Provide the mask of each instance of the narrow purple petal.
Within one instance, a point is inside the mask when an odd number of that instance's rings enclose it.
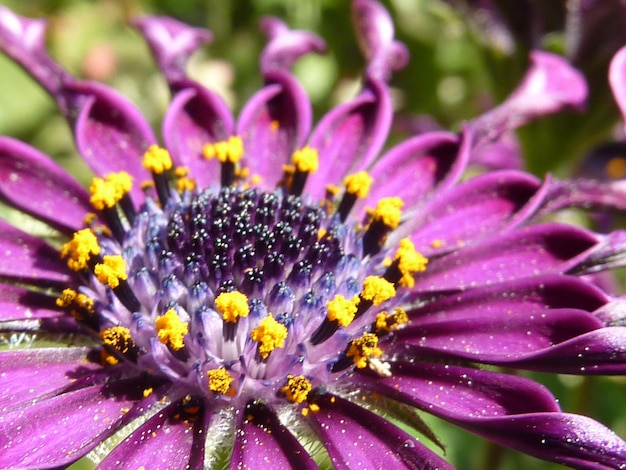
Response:
[[[618,468],[626,463],[626,443],[607,428],[587,417],[561,413],[555,400],[545,388],[533,381],[519,377],[490,372],[445,365],[401,364],[392,366],[393,377],[384,378],[359,375],[354,379],[383,394],[431,413],[492,441],[537,457],[583,468]]]
[[[289,468],[311,470],[318,468],[314,461],[298,441],[278,419],[273,411],[262,405],[257,405],[241,414],[241,420],[238,426],[231,463],[231,468],[235,469],[244,468],[268,468],[285,469]]]
[[[489,170],[509,169],[520,170],[524,168],[524,161],[518,140],[512,132],[505,132],[498,140],[477,149],[471,155],[471,164],[480,166]]]
[[[68,390],[91,384],[96,374],[103,367],[87,359],[92,350],[88,348],[65,348],[56,348],[0,351],[0,409],[3,414],[16,407],[27,403],[30,407],[34,403],[52,395],[56,395]]]
[[[133,194],[136,203],[144,200],[139,185],[144,179],[149,179],[150,175],[141,165],[141,157],[150,144],[155,143],[156,139],[148,123],[136,107],[118,93],[104,86],[95,83],[76,80],[51,59],[46,52],[44,43],[45,23],[39,20],[29,20],[16,15],[3,7],[0,11],[0,48],[26,70],[55,100],[60,110],[73,128],[77,147],[82,156],[96,173],[101,175],[114,171],[125,170],[137,180]]]
[[[55,298],[36,292],[30,291],[22,287],[8,284],[0,284],[0,321],[28,320],[32,319],[55,318],[67,316],[67,313],[59,309],[55,304]]]
[[[309,145],[318,150],[320,163],[318,171],[308,176],[306,191],[316,197],[323,197],[327,184],[340,184],[344,176],[367,168],[377,156],[387,138],[392,118],[392,107],[388,87],[381,82],[372,81],[366,87],[354,100],[337,107],[324,116],[312,133]]]
[[[408,49],[401,43],[394,40],[394,26],[390,15],[380,3],[369,0],[355,0],[352,5],[353,9],[353,21],[358,40],[367,62],[366,75],[369,79],[385,81],[389,80],[392,72],[401,69],[407,64],[409,56]]]
[[[0,448],[4,449],[0,456],[0,466],[7,468],[46,468],[64,466],[78,459],[136,415],[131,409],[141,395],[145,381],[128,381],[87,387],[38,402],[34,405],[16,409],[2,414],[0,418]]]
[[[267,73],[265,79],[267,84],[249,100],[241,112],[237,126],[237,134],[241,136],[244,143],[244,165],[248,167],[252,176],[257,175],[261,177],[261,185],[266,188],[274,188],[283,175],[283,165],[287,164],[293,152],[303,146],[310,129],[312,117],[311,105],[305,92],[292,76],[284,70],[275,70]]]
[[[4,137],[0,137],[0,194],[17,208],[42,220],[61,232],[71,233],[83,227],[85,215],[89,212],[93,211],[87,191],[63,169],[46,156],[31,147],[18,141]]]
[[[476,145],[481,146],[498,139],[503,133],[526,124],[535,118],[554,113],[570,108],[582,108],[587,96],[587,88],[585,80],[581,73],[569,65],[566,60],[559,56],[545,52],[535,51],[530,55],[531,65],[519,86],[501,105],[468,124],[473,130],[476,136]]]
[[[626,123],[626,46],[624,46],[615,54],[611,62],[609,70],[609,81],[614,97],[621,112],[624,120]]]
[[[298,59],[303,56],[312,52],[322,53],[326,50],[325,42],[318,36],[307,31],[296,30],[292,30],[283,22],[277,18],[273,17],[266,17],[261,20],[260,27],[265,33],[269,41],[262,53],[260,60],[261,71],[265,77],[270,72],[276,70],[289,70]]]
[[[61,259],[59,252],[38,238],[21,231],[4,221],[0,220],[0,267],[0,276],[14,280],[36,283],[39,286],[67,286],[72,279],[65,264]]]
[[[98,466],[98,470],[119,469],[135,470],[142,467],[151,468],[162,468],[200,470],[204,468],[204,449],[206,437],[205,421],[202,416],[186,417],[183,407],[177,402],[165,408],[149,419],[135,430],[114,449]]]
[[[387,469],[452,469],[451,465],[408,434],[386,420],[362,407],[336,396],[322,396],[316,404],[320,407],[319,412],[309,413],[310,418],[328,451],[334,468],[339,469],[368,468]]]
[[[448,190],[441,191],[419,210],[419,218],[411,220],[411,229],[416,233],[412,238],[418,249],[426,253],[434,250],[432,243],[436,240],[443,250],[456,246],[460,243],[468,244],[498,231],[503,232],[519,224],[532,213],[535,205],[532,201],[540,186],[540,180],[525,173],[509,170],[502,170],[481,175]]]
[[[618,268],[626,265],[626,230],[619,229],[605,235],[598,235],[599,243],[583,257],[579,260],[577,264],[571,267],[571,272],[580,275],[594,274],[605,270]]]
[[[409,208],[421,201],[436,188],[445,188],[455,183],[465,170],[467,163],[469,146],[462,146],[457,135],[445,132],[433,132],[417,136],[407,140],[390,150],[377,160],[369,172],[375,181],[368,198],[358,206],[373,205],[383,197],[401,197],[405,204],[405,208]]]
[[[150,48],[159,68],[169,83],[170,82],[186,78],[185,67],[190,56],[203,44],[211,42],[212,36],[208,30],[201,28],[195,28],[171,18],[150,16],[145,16],[132,23],[142,33]]]
[[[204,29],[192,27],[172,19],[148,16],[135,22],[135,26],[141,31],[151,50],[159,68],[165,77],[173,95],[173,99],[166,113],[163,123],[163,139],[176,165],[189,167],[191,175],[201,187],[206,187],[219,180],[219,161],[206,161],[201,154],[204,144],[226,140],[234,131],[234,119],[227,105],[219,95],[189,78],[186,73],[186,65],[191,54],[202,44],[210,41],[211,33]]]
[[[572,226],[550,223],[546,223],[494,235],[479,243],[431,260],[426,271],[416,279],[416,289],[424,291],[458,291],[483,285],[534,276],[564,272],[576,265],[597,242],[597,238],[588,231]]]

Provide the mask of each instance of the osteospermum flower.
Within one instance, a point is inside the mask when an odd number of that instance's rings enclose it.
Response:
[[[22,66],[50,93],[73,129],[78,150],[96,175],[88,191],[37,150],[9,138],[0,139],[0,193],[15,207],[54,227],[66,241],[58,248],[3,221],[0,226],[2,330],[72,333],[68,346],[0,351],[0,466],[7,468],[62,467],[90,452],[102,468],[208,468],[230,462],[231,468],[314,468],[326,458],[337,468],[448,468],[448,463],[397,424],[424,430],[413,410],[424,410],[494,442],[543,458],[582,468],[626,466],[626,442],[591,418],[564,413],[548,389],[526,378],[476,367],[481,364],[564,373],[619,374],[626,369],[626,334],[621,327],[605,327],[599,318],[613,300],[579,274],[588,268],[602,239],[584,229],[553,223],[533,223],[533,216],[546,210],[547,186],[529,174],[503,169],[460,182],[473,157],[507,131],[538,116],[581,104],[586,94],[583,79],[560,58],[537,51],[524,81],[504,104],[467,125],[461,134],[434,132],[412,138],[380,155],[393,117],[387,80],[407,60],[405,48],[395,41],[388,12],[372,0],[354,0],[355,26],[367,61],[360,95],[327,113],[311,132],[311,112],[307,97],[288,69],[299,56],[324,48],[319,37],[290,29],[275,18],[262,23],[270,39],[260,60],[265,86],[246,103],[236,122],[218,96],[186,77],[184,67],[187,58],[209,34],[165,18],[145,18],[138,23],[174,96],[165,118],[161,146],[135,107],[107,87],[71,77],[44,52],[44,22],[26,19],[0,8],[0,48]],[[571,197],[560,206],[578,204]]]

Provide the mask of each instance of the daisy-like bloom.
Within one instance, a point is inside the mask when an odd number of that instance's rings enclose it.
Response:
[[[320,39],[270,18],[261,23],[270,38],[260,60],[265,86],[247,102],[236,122],[220,98],[185,75],[185,61],[210,35],[167,18],[144,18],[136,24],[151,48],[174,98],[164,118],[162,146],[135,107],[108,88],[72,77],[44,52],[44,21],[21,18],[6,9],[0,9],[0,47],[49,92],[74,131],[77,148],[96,175],[88,191],[37,150],[9,138],[0,138],[0,193],[11,205],[53,227],[65,241],[56,247],[3,221],[0,229],[1,329],[45,338],[49,332],[71,338],[67,346],[0,351],[0,466],[6,469],[63,467],[90,452],[101,468],[210,468],[230,463],[231,468],[315,468],[329,460],[335,468],[449,468],[447,461],[414,437],[420,431],[433,438],[414,412],[421,409],[492,441],[538,457],[582,468],[620,468],[626,466],[626,442],[589,417],[563,413],[553,395],[537,382],[479,364],[561,373],[620,374],[626,370],[626,331],[620,327],[605,327],[600,318],[613,300],[579,274],[593,262],[602,238],[578,227],[532,221],[547,205],[548,185],[527,174],[507,168],[460,180],[473,158],[505,132],[536,117],[581,104],[587,91],[580,75],[558,57],[537,52],[521,85],[501,106],[469,123],[460,134],[437,132],[420,135],[382,153],[393,115],[388,80],[407,60],[405,48],[395,41],[389,13],[372,0],[353,0],[355,26],[366,60],[362,91],[354,99],[331,110],[311,131],[311,105],[289,68],[301,55],[324,49]]]

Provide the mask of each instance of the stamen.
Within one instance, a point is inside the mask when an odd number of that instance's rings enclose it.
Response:
[[[310,381],[303,376],[299,376],[287,375],[287,383],[281,388],[281,392],[285,395],[288,400],[294,403],[301,403],[305,401],[312,389],[312,385]]]
[[[121,242],[123,240],[126,230],[123,222],[118,211],[118,204],[128,224],[132,224],[135,216],[135,210],[129,195],[132,185],[132,177],[127,173],[123,171],[118,173],[111,173],[106,175],[104,179],[97,177],[93,179],[89,190],[91,195],[90,201],[95,208],[102,212],[108,224],[117,240]]]
[[[396,291],[394,285],[382,277],[374,276],[369,276],[364,280],[362,291],[360,295],[362,299],[370,302],[375,306],[379,305],[387,300],[388,300],[396,295]]]
[[[357,311],[357,307],[360,301],[359,297],[355,296],[351,299],[347,299],[341,295],[335,295],[335,297],[327,303],[327,316],[328,320],[335,322],[341,327],[345,327],[351,324]]]
[[[195,190],[196,186],[196,181],[193,179],[188,177],[189,173],[189,168],[185,167],[178,167],[175,169],[176,183],[176,187],[177,191],[181,194],[187,191],[191,191]]]
[[[203,149],[203,156],[208,159],[216,158],[222,163],[221,182],[223,187],[229,186],[233,184],[235,176],[236,164],[242,159],[244,152],[243,143],[240,137],[236,136],[231,136],[228,141],[223,141],[206,144]]]
[[[259,342],[259,355],[265,360],[274,349],[283,347],[287,336],[287,328],[283,325],[275,320],[270,314],[267,317],[263,318],[256,328],[252,331],[250,336],[252,340]]]
[[[99,334],[103,344],[103,345],[111,350],[118,352],[125,355],[135,349],[135,344],[133,340],[129,329],[121,326],[117,326],[106,329]]]
[[[384,278],[393,283],[405,287],[411,288],[415,285],[414,273],[425,271],[429,260],[416,250],[414,244],[407,238],[400,240],[399,246],[393,261],[384,274]]]
[[[208,377],[209,389],[214,392],[224,395],[229,394],[229,390],[231,389],[231,385],[235,378],[223,367],[219,367],[221,368],[210,370],[207,373]]]
[[[365,333],[359,338],[352,341],[348,350],[346,356],[352,359],[357,368],[365,368],[370,357],[380,357],[382,354],[382,350],[378,346],[378,338],[375,334],[369,333]]]
[[[405,310],[401,308],[396,308],[391,315],[386,312],[381,312],[376,317],[374,325],[374,332],[380,337],[398,329],[409,322],[408,316]]]
[[[366,197],[369,193],[373,179],[366,171],[362,171],[345,177],[343,183],[345,191],[336,213],[338,213],[342,222],[344,222],[355,203],[357,199]]]
[[[225,292],[220,294],[215,300],[215,309],[222,315],[225,322],[236,323],[239,317],[246,317],[249,313],[250,309],[247,296],[240,292],[235,291],[231,292]]]
[[[394,197],[390,197],[381,199],[374,210],[369,210],[371,222],[366,232],[363,237],[363,247],[364,255],[372,255],[378,252],[384,241],[387,234],[392,230],[398,227],[402,213],[401,209],[404,204],[400,198]]]
[[[170,195],[170,188],[167,173],[173,167],[171,156],[167,150],[156,145],[151,145],[145,153],[144,155],[143,162],[144,167],[152,173],[158,196],[162,206],[164,207]]]
[[[69,289],[64,289],[60,297],[56,299],[56,305],[61,308],[75,307],[70,309],[70,314],[78,320],[85,320],[86,318],[85,313],[89,317],[93,316],[95,312],[94,309],[94,300],[84,294],[76,292],[75,290],[67,288]]]
[[[165,314],[156,318],[155,324],[159,340],[161,343],[165,344],[175,351],[181,350],[185,346],[184,341],[184,337],[188,332],[188,322],[183,322],[177,313],[175,309],[168,309]]]
[[[70,269],[74,271],[78,271],[90,268],[89,264],[92,258],[99,255],[101,251],[97,238],[91,229],[83,229],[74,233],[72,240],[64,244],[61,250],[61,258],[68,258],[67,264]]]
[[[317,150],[306,145],[305,147],[295,152],[292,156],[292,160],[294,171],[289,184],[289,193],[297,196],[301,195],[307,180],[309,174],[314,173],[319,168],[319,158]]]
[[[113,289],[117,288],[122,280],[125,281],[128,276],[126,270],[126,264],[123,258],[119,255],[107,255],[102,258],[102,262],[97,264],[94,269],[94,273],[99,281]]]

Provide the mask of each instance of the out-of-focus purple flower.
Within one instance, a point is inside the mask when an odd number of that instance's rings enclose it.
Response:
[[[147,17],[137,22],[172,92],[172,102],[163,121],[163,148],[137,109],[109,88],[72,77],[49,58],[43,46],[44,24],[0,8],[0,48],[28,71],[50,94],[72,127],[79,152],[97,175],[88,191],[39,151],[10,138],[0,138],[0,194],[12,205],[56,229],[66,240],[60,249],[3,221],[0,225],[1,330],[72,334],[72,342],[63,347],[0,351],[0,465],[5,468],[45,468],[65,466],[96,448],[100,468],[205,468],[227,463],[233,468],[314,468],[327,457],[336,468],[449,468],[449,463],[386,418],[429,432],[412,417],[415,409],[426,411],[492,441],[538,457],[581,468],[612,468],[626,465],[626,442],[591,418],[564,413],[548,389],[526,378],[477,368],[477,364],[572,374],[622,374],[626,369],[626,329],[604,326],[599,316],[615,311],[615,301],[574,272],[598,253],[605,239],[579,227],[530,221],[546,204],[547,186],[533,176],[514,170],[493,171],[464,181],[460,179],[474,156],[512,129],[542,115],[583,103],[585,83],[562,59],[539,51],[523,83],[501,106],[467,124],[462,133],[427,132],[383,152],[393,114],[387,79],[407,60],[405,48],[395,41],[390,15],[373,0],[354,0],[354,24],[366,58],[363,88],[355,98],[329,111],[312,130],[311,103],[289,69],[297,57],[324,49],[319,37],[291,29],[273,17],[262,22],[269,39],[260,61],[264,84],[235,119],[218,96],[186,76],[186,59],[210,34],[170,19]]]

